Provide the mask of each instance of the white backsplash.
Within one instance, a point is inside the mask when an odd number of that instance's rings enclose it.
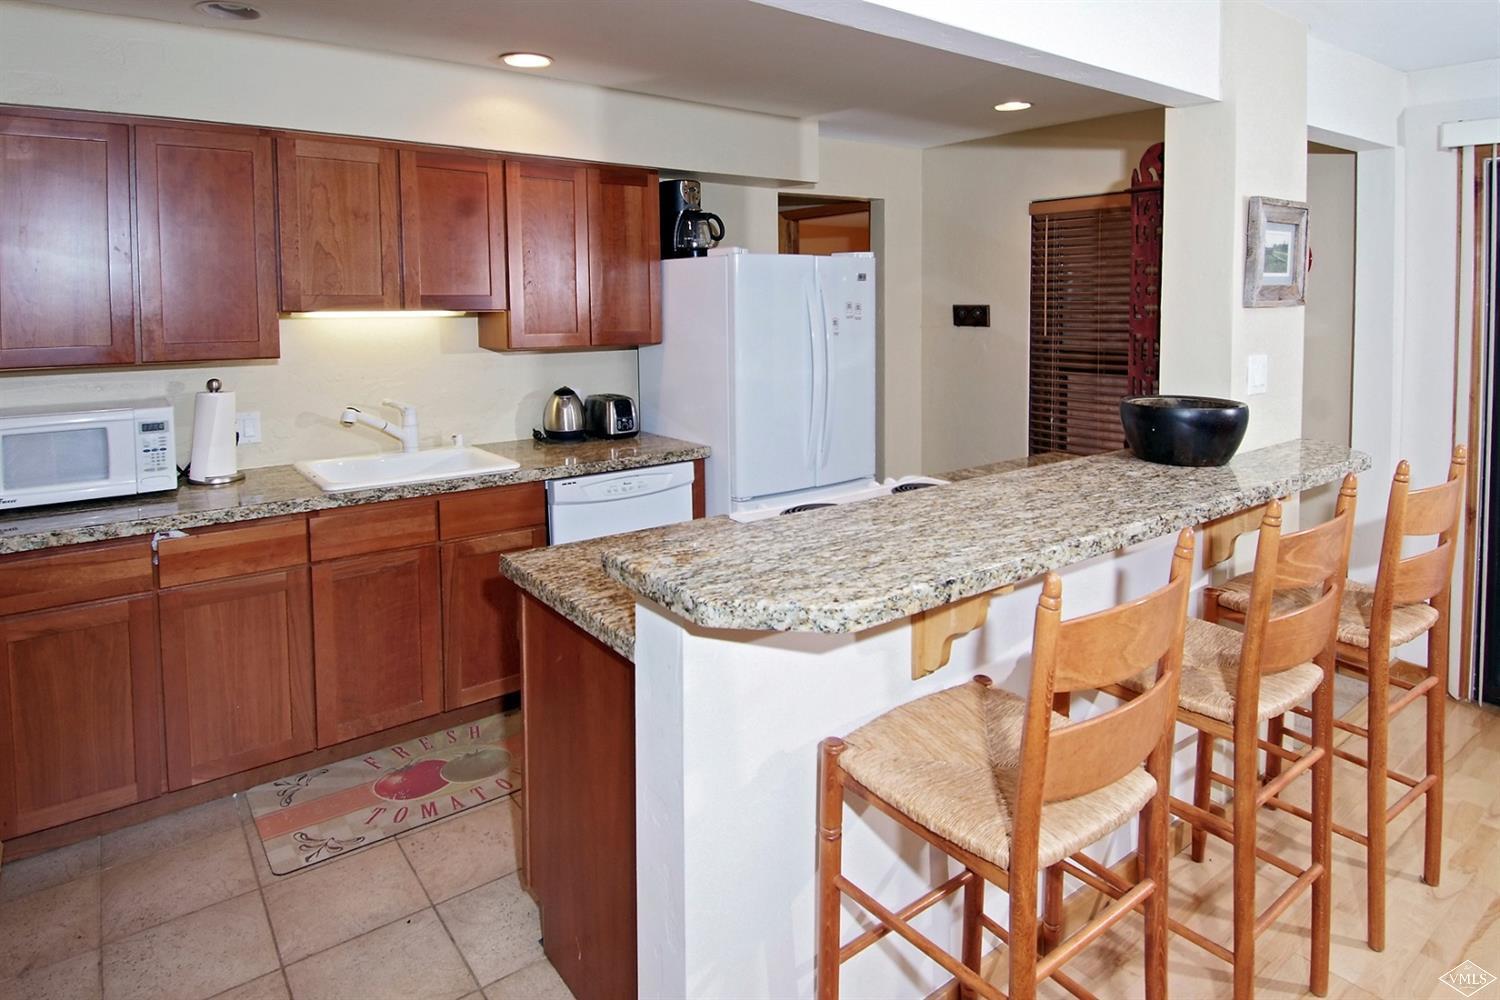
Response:
[[[343,428],[336,419],[346,404],[377,413],[381,398],[396,398],[418,407],[423,448],[446,443],[450,434],[461,433],[472,443],[529,437],[552,390],[566,383],[580,394],[619,392],[637,396],[637,353],[632,349],[549,353],[495,353],[477,347],[477,320],[472,317],[393,317],[282,319],[280,360],[0,375],[0,409],[66,403],[84,408],[108,401],[166,396],[176,409],[177,465],[186,465],[190,451],[194,396],[212,376],[237,393],[237,409],[261,413],[262,442],[238,448],[239,466],[245,468],[284,464],[303,459],[399,450],[396,440],[366,427]]]

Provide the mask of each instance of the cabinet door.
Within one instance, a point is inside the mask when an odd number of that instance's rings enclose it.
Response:
[[[300,754],[314,748],[312,644],[308,571],[305,567],[167,590],[160,594],[161,641],[168,779],[173,790]]]
[[[276,237],[271,138],[254,132],[202,131],[139,126],[136,130],[136,179],[141,313],[142,359],[147,362],[271,358],[279,355],[275,248]]]
[[[544,526],[446,543],[442,547],[444,644],[445,709],[452,709],[520,690],[519,634],[520,593],[517,587],[499,571],[500,554],[546,545],[546,532]]]
[[[135,331],[131,245],[128,128],[119,124],[0,115],[0,368],[124,364],[135,361]]]
[[[494,157],[403,149],[400,160],[404,303],[407,308],[491,311],[507,309],[503,161]]]
[[[545,161],[513,160],[506,162],[507,232],[510,291],[510,347],[524,349],[589,346],[590,334],[587,167]]]
[[[589,270],[592,343],[599,345],[630,345],[653,344],[661,342],[659,196],[656,172],[593,166],[588,171]]]
[[[401,305],[397,207],[398,201],[397,156],[395,148],[371,143],[341,142],[299,137],[277,138],[277,195],[280,218],[282,307],[289,311],[333,309],[399,309]]]
[[[313,590],[317,745],[327,746],[438,713],[442,708],[438,569],[436,548],[427,547],[334,560],[313,565]]]
[[[117,601],[72,607],[0,619],[0,836],[10,837],[54,826],[150,798],[162,792],[162,733],[155,599],[148,595]]]

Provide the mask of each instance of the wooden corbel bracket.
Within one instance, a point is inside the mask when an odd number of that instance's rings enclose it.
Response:
[[[1267,506],[1263,504],[1204,524],[1201,528],[1204,569],[1211,569],[1233,557],[1236,542],[1241,535],[1259,529]]]
[[[984,625],[991,599],[1014,591],[1012,585],[999,588],[912,615],[912,648],[911,675],[913,680],[919,679],[946,665],[950,657],[953,641]]]

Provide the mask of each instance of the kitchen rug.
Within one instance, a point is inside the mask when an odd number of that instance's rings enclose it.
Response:
[[[517,709],[442,730],[352,758],[257,786],[245,792],[271,871],[279,876],[294,873],[469,808],[513,795],[520,789],[521,717]]]

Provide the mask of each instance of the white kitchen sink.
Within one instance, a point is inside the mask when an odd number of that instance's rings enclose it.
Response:
[[[296,462],[295,469],[327,493],[451,479],[519,469],[519,462],[478,448],[465,446],[436,448],[407,453],[388,453]]]

